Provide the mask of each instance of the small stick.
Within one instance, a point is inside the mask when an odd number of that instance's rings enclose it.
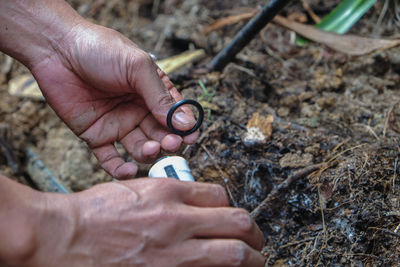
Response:
[[[394,195],[396,191],[396,189],[395,191],[396,185],[396,178],[397,168],[398,162],[398,158],[396,158],[394,166],[394,171],[392,185],[392,191]]]
[[[321,17],[320,19],[311,8],[307,1],[308,0],[302,0],[302,3],[303,7],[308,13],[315,23],[320,23],[321,21]]]
[[[205,151],[212,160],[215,167],[219,172],[224,183],[228,194],[232,203],[235,207],[239,205],[237,203],[234,199],[231,191],[229,185],[229,178],[226,178],[223,171],[222,170],[217,163],[214,157],[208,150],[205,146],[206,145],[201,144],[202,149]]]
[[[395,106],[395,104],[390,107],[385,120],[383,132],[383,138],[387,137],[386,136],[386,134],[388,127],[389,123],[390,115],[392,112]]]
[[[211,70],[216,71],[220,71],[230,62],[231,62],[236,55],[275,17],[291,0],[271,0],[267,5],[263,7],[261,11],[252,19],[237,33],[232,41],[221,51],[214,58],[209,64],[208,67]]]
[[[327,237],[327,232],[325,220],[324,211],[324,206],[323,208],[324,204],[323,201],[321,197],[320,186],[318,186],[318,193],[320,208],[322,221],[323,227],[324,239],[324,243],[326,243]]]
[[[272,190],[268,196],[251,212],[251,217],[255,219],[256,218],[266,209],[271,201],[277,197],[279,192],[283,189],[287,188],[295,181],[310,174],[315,171],[318,170],[326,164],[324,163],[320,163],[318,164],[312,165],[304,168],[291,175],[284,181]]]
[[[368,227],[368,229],[373,229],[381,231],[381,232],[389,234],[396,237],[400,238],[400,234],[397,233],[387,229],[374,227]]]

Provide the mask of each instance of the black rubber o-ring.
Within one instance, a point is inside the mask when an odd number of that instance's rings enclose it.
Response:
[[[196,131],[201,125],[203,121],[204,117],[204,111],[202,107],[197,101],[190,99],[185,99],[178,102],[172,106],[167,115],[167,125],[171,132],[180,136],[186,136]],[[185,104],[189,104],[195,106],[199,112],[197,121],[195,125],[192,129],[186,131],[182,131],[175,128],[172,123],[172,117],[175,112],[180,106],[185,105]]]

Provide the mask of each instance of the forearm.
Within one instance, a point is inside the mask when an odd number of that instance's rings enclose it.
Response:
[[[46,58],[52,56],[54,50],[62,40],[77,24],[81,23],[85,20],[63,0],[0,0],[0,50],[9,55],[17,59],[29,67],[33,66],[40,62]]]

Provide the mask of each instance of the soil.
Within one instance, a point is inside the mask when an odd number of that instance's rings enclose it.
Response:
[[[257,213],[252,213],[267,238],[263,252],[266,258],[266,266],[397,266],[400,259],[400,47],[352,58],[314,43],[298,48],[292,41],[293,33],[274,24],[269,25],[220,73],[200,74],[194,70],[201,68],[228,43],[245,22],[227,26],[206,36],[200,33],[202,29],[217,19],[263,5],[265,1],[245,0],[235,1],[175,0],[153,1],[139,1],[69,0],[71,4],[85,17],[95,22],[120,31],[144,49],[162,59],[196,47],[207,50],[207,56],[203,61],[171,74],[171,78],[185,98],[205,98],[199,80],[215,95],[207,99],[206,118],[201,130],[201,136],[196,144],[185,148],[181,153],[188,161],[197,180],[222,184],[230,192],[232,205],[243,207],[251,212],[267,199]],[[44,163],[63,184],[75,192],[112,179],[100,167],[89,150],[56,116],[43,100],[12,96],[8,92],[9,81],[29,72],[24,66],[4,55],[0,55],[0,136],[3,144],[0,156],[0,173],[34,187],[26,169],[26,149],[31,146]],[[386,38],[400,37],[400,22],[392,9],[382,14],[384,0],[379,2],[351,29],[351,33],[367,37]],[[263,139],[247,139],[249,122],[256,112],[260,122],[269,116],[273,118],[271,132]],[[299,1],[294,1],[280,14],[305,19],[306,23],[313,24],[311,19]],[[325,1],[309,0],[311,7],[318,16],[325,16],[339,1]],[[149,165],[141,165],[139,176],[146,175]]]

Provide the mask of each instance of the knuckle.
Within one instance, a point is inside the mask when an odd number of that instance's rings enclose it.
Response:
[[[244,233],[248,233],[252,232],[254,224],[249,212],[243,209],[234,209],[232,218],[233,217],[239,230],[240,231]]]
[[[164,94],[158,98],[158,102],[160,107],[169,107],[174,104],[173,98],[172,98],[170,94]]]
[[[217,199],[219,200],[223,203],[227,205],[229,204],[229,201],[228,196],[225,189],[220,185],[213,185],[214,187],[215,194]]]
[[[176,186],[177,186],[174,180],[163,178],[159,178],[161,179],[155,179],[158,185],[159,189],[160,190],[168,194],[176,192]]]
[[[229,266],[235,266],[233,267],[240,266],[246,266],[247,263],[250,256],[250,252],[249,248],[244,242],[240,241],[235,241],[232,245],[230,249],[230,262]]]
[[[154,179],[158,181],[157,186],[158,192],[162,192],[161,194],[165,197],[166,197],[170,200],[176,199],[180,199],[182,193],[186,193],[188,192],[188,188],[184,186],[186,186],[186,184],[184,184],[175,179],[165,178]]]
[[[143,51],[140,51],[135,57],[135,62],[139,68],[148,67],[154,64],[153,61],[153,60],[149,54]]]

